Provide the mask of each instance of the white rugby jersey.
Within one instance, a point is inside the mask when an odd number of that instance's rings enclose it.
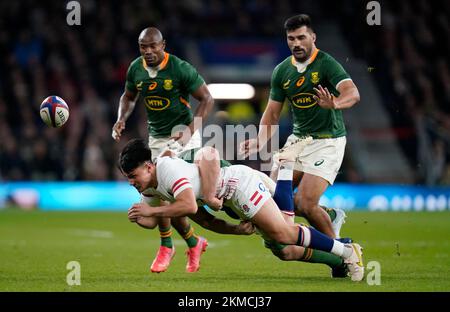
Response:
[[[156,172],[158,184],[157,188],[148,188],[141,194],[145,197],[158,197],[167,201],[173,202],[177,196],[179,194],[186,189],[192,188],[197,199],[200,198],[201,194],[200,189],[200,178],[198,169],[196,165],[188,163],[181,159],[166,156],[164,157],[157,157],[155,161],[156,165]]]
[[[158,185],[156,189],[152,188],[148,188],[142,193],[144,200],[150,203],[152,199],[159,198],[170,202],[174,202],[177,195],[187,188],[192,188],[196,199],[201,199],[201,182],[198,167],[194,164],[188,163],[181,159],[166,156],[156,158],[156,170]],[[237,188],[240,187],[241,182],[250,175],[255,175],[260,177],[269,190],[272,195],[275,188],[275,183],[265,174],[242,165],[233,165],[221,168],[218,183],[216,189],[216,196],[225,200],[229,200],[234,194]]]

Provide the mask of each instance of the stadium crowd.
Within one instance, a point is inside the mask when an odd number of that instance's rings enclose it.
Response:
[[[447,39],[450,35],[450,3],[446,1],[387,1],[381,2],[382,14],[382,25],[378,27],[368,26],[365,21],[357,18],[361,8],[347,1],[339,6],[342,16],[340,23],[356,55],[365,59],[371,66],[386,108],[390,114],[393,127],[400,145],[410,161],[411,167],[415,168],[416,182],[429,185],[442,184],[450,185],[450,70],[449,66],[450,44]],[[360,21],[356,28],[354,22]]]
[[[120,95],[123,90],[127,66],[138,55],[137,42],[138,31],[152,24],[158,26],[165,35],[170,53],[186,58],[184,43],[187,38],[198,40],[213,37],[242,38],[281,38],[283,20],[295,12],[307,12],[315,18],[317,23],[324,19],[333,19],[340,24],[356,56],[364,59],[375,68],[374,74],[400,143],[415,170],[417,183],[436,184],[450,184],[450,45],[446,39],[450,37],[450,4],[445,1],[382,1],[382,26],[369,27],[360,15],[366,10],[350,1],[329,2],[321,1],[226,1],[212,0],[107,2],[90,0],[82,1],[82,26],[70,26],[66,24],[67,10],[58,2],[26,1],[0,2],[0,131],[1,135],[0,164],[0,181],[37,180],[108,180],[121,178],[116,166],[116,158],[124,143],[131,137],[147,137],[146,118],[142,105],[138,105],[129,121],[121,143],[117,144],[111,139],[111,128],[115,120]],[[39,105],[45,97],[52,94],[60,95],[70,105],[70,118],[68,124],[60,129],[47,128],[39,118]],[[339,181],[352,180],[345,172],[351,164],[344,162]],[[258,121],[262,108],[257,106],[247,122]],[[361,27],[355,27],[355,21],[361,21]],[[258,92],[267,92],[267,87]]]

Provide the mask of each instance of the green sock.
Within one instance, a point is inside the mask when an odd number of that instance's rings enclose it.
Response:
[[[330,217],[332,223],[334,221],[336,217],[336,213],[334,209],[325,207],[326,206],[319,206],[324,210],[325,210]]]
[[[189,248],[195,247],[196,246],[198,241],[197,236],[194,235],[194,231],[193,226],[192,228],[190,224],[185,230],[184,233],[186,233],[182,235],[187,244]]]
[[[164,247],[172,248],[173,246],[172,240],[171,235],[172,237],[172,231],[170,226],[166,228],[164,227],[159,227],[161,242],[161,246],[166,246]]]
[[[321,263],[326,264],[331,267],[336,267],[342,265],[343,261],[343,259],[342,258],[330,253],[322,251],[309,248],[305,248],[305,251],[303,255],[298,261],[308,262],[313,263]]]

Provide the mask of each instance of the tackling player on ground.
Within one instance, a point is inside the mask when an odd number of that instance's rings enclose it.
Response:
[[[340,257],[347,263],[352,280],[359,281],[363,279],[364,271],[361,255],[361,247],[357,244],[344,244],[328,237],[313,228],[301,225],[287,223],[279,209],[271,197],[270,193],[256,171],[248,167],[240,165],[235,165],[220,169],[220,178],[217,184],[217,198],[224,198],[224,205],[231,207],[236,214],[243,220],[250,221],[262,232],[265,237],[283,244],[303,246],[328,252]],[[128,216],[131,220],[143,217],[175,217],[195,214],[198,209],[196,200],[201,200],[201,184],[199,171],[196,165],[187,163],[181,159],[168,157],[159,157],[153,163],[151,152],[142,140],[133,140],[128,143],[120,154],[119,163],[122,172],[133,186],[141,193],[150,199],[143,202],[134,204],[129,210]],[[164,199],[170,201],[170,205],[162,206],[158,205],[157,199]]]

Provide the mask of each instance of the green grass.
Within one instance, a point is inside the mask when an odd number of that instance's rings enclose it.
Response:
[[[185,273],[185,245],[178,235],[174,234],[177,253],[168,271],[161,274],[150,274],[148,268],[159,243],[158,231],[144,230],[127,221],[125,213],[75,212],[24,212],[10,209],[0,212],[0,291],[283,291],[450,291],[450,212],[422,213],[390,213],[350,212],[342,232],[360,242],[365,249],[365,262],[378,261],[381,266],[381,286],[370,286],[365,282],[355,283],[347,279],[331,279],[329,269],[325,265],[294,262],[282,262],[263,247],[260,237],[255,235],[247,237],[215,234],[196,226],[196,232],[207,237],[211,245],[203,256],[201,270],[193,275]],[[81,286],[67,286],[66,281],[66,264],[74,259],[81,264]]]

